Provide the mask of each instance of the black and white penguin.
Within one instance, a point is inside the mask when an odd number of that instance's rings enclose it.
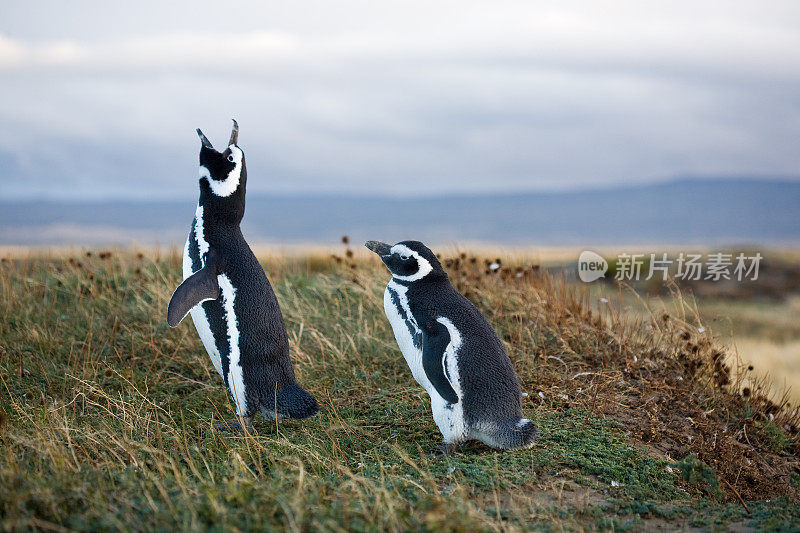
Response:
[[[198,128],[197,132],[201,141],[199,175],[200,197],[185,246],[183,260],[183,282],[174,292],[168,306],[168,324],[175,328],[189,312],[198,333],[213,363],[234,402],[238,418],[248,430],[252,428],[252,418],[257,411],[267,418],[303,418],[315,415],[319,411],[315,398],[297,384],[289,353],[288,338],[278,301],[262,268],[242,235],[240,225],[245,209],[245,194],[247,175],[243,151],[237,146],[238,125],[235,120],[228,147],[222,152],[217,151]],[[238,420],[216,425],[217,429],[239,431],[242,425]]]
[[[380,256],[392,275],[384,294],[384,309],[402,353],[415,379],[430,395],[434,421],[444,437],[445,453],[451,453],[459,443],[474,439],[496,448],[507,449],[531,447],[540,433],[533,422],[521,416],[521,388],[505,348],[494,330],[476,306],[454,288],[434,253],[419,241],[404,241],[392,246],[378,241],[367,241],[366,247]]]

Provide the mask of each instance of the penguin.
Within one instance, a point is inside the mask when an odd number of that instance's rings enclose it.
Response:
[[[378,255],[392,275],[384,294],[384,309],[400,349],[415,379],[430,395],[433,418],[444,439],[444,454],[453,453],[459,444],[469,440],[478,440],[492,447],[506,450],[531,447],[540,434],[533,422],[522,417],[520,384],[503,344],[494,330],[476,306],[454,288],[434,253],[420,241],[405,241],[392,245],[377,241],[367,241],[366,247]]]
[[[318,413],[318,405],[313,396],[297,384],[289,353],[288,337],[279,304],[264,271],[242,235],[240,226],[245,210],[245,193],[247,177],[244,153],[238,145],[238,123],[234,120],[229,143],[222,153],[216,150],[200,129],[199,180],[200,196],[183,253],[183,281],[173,294],[168,305],[167,322],[174,329],[189,313],[206,350],[235,404],[237,420],[215,425],[215,429],[235,432],[252,431],[252,418],[257,411],[269,419],[310,417]]]

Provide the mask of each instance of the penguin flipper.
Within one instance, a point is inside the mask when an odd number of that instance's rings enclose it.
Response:
[[[205,264],[202,268],[183,281],[174,292],[169,302],[167,314],[167,321],[170,327],[177,327],[193,307],[205,301],[216,300],[219,296],[220,290],[217,277],[221,269],[215,253],[211,249],[206,255]]]
[[[423,368],[428,379],[443,399],[452,404],[458,403],[459,399],[448,378],[445,373],[445,351],[451,340],[449,332],[445,326],[436,320],[432,320],[426,327],[422,328],[422,360]]]

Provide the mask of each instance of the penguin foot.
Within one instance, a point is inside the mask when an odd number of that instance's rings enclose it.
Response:
[[[213,428],[218,431],[235,434],[254,433],[254,428],[252,424],[252,417],[245,417],[240,420],[239,418],[212,425]],[[243,421],[244,425],[243,427],[241,421]]]
[[[458,449],[460,445],[453,443],[443,443],[439,445],[434,447],[431,452],[426,455],[429,460],[434,460],[441,459],[448,456],[453,455]]]

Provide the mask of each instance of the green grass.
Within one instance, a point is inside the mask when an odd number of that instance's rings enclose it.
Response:
[[[677,528],[694,522],[706,528],[739,521],[770,529],[797,525],[798,512],[792,499],[758,504],[749,518],[735,503],[717,504],[670,469],[670,460],[627,435],[628,428],[606,415],[614,401],[597,376],[572,376],[590,370],[583,353],[606,359],[618,350],[597,336],[610,326],[598,326],[582,315],[569,289],[550,286],[470,285],[469,279],[458,282],[500,331],[527,393],[523,409],[541,428],[541,440],[530,450],[502,454],[478,444],[466,445],[459,454],[435,461],[425,456],[440,440],[425,392],[414,382],[395,343],[382,310],[382,291],[388,276],[376,262],[358,262],[355,268],[320,259],[270,258],[264,263],[284,311],[298,381],[320,400],[321,416],[307,421],[256,422],[257,434],[232,438],[213,431],[210,424],[232,414],[232,405],[189,320],[173,331],[165,322],[166,304],[181,272],[177,255],[141,257],[125,254],[103,259],[76,255],[74,260],[41,256],[4,261],[0,275],[0,528],[7,530],[47,529],[100,530],[475,530],[538,529],[551,531],[640,528],[657,520]],[[792,444],[785,435],[765,426],[776,446],[787,454]],[[715,522],[701,523],[703,516],[714,516]]]

